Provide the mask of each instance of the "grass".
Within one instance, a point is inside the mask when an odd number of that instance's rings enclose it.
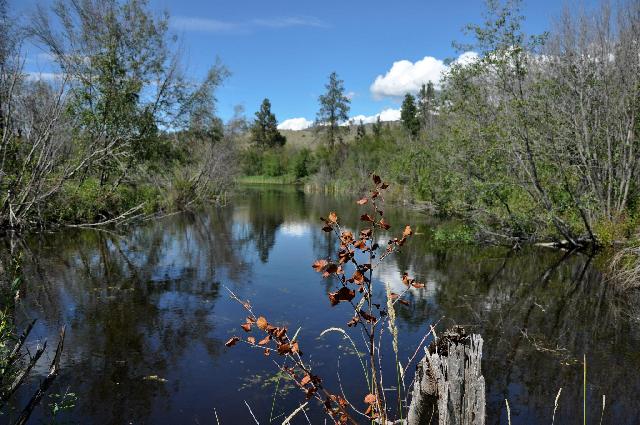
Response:
[[[299,182],[294,176],[288,175],[284,175],[282,176],[242,176],[237,179],[237,183],[242,184],[295,184]]]

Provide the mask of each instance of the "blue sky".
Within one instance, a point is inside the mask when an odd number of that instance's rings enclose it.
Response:
[[[463,41],[462,27],[467,23],[482,21],[483,4],[482,0],[399,0],[392,2],[354,0],[296,1],[287,0],[257,1],[177,0],[150,0],[151,9],[160,12],[167,9],[172,17],[171,30],[182,37],[188,73],[195,78],[201,78],[218,56],[233,74],[218,93],[220,115],[227,120],[233,113],[234,105],[243,105],[250,119],[264,97],[268,97],[280,123],[291,118],[314,119],[318,106],[317,98],[322,92],[329,74],[335,70],[345,82],[345,87],[352,97],[351,116],[372,116],[384,110],[399,108],[400,101],[397,95],[412,89],[422,80],[438,72],[445,58],[457,58],[459,54],[452,47],[452,40]],[[564,2],[553,0],[524,0],[525,29],[533,34],[549,29],[552,18],[560,13]],[[9,0],[22,16],[36,5],[36,0]],[[44,71],[47,65],[39,59],[27,62],[27,71]],[[28,49],[27,55],[35,56],[38,52]],[[392,116],[394,111],[387,111],[386,116]]]

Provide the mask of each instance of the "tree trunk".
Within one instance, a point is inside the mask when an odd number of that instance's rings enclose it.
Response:
[[[480,335],[474,334],[467,336],[462,327],[456,327],[446,332],[426,349],[426,354],[417,367],[415,382],[407,419],[407,425],[425,425],[429,424],[448,425],[485,425],[485,382],[481,370],[481,362],[483,341]]]

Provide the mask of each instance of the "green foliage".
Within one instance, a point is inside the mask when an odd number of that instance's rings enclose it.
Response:
[[[474,231],[471,227],[465,224],[457,223],[445,223],[434,230],[433,237],[434,241],[438,243],[449,244],[470,244],[476,241],[476,237]]]
[[[358,124],[355,137],[357,141],[362,140],[366,135],[366,128],[362,120],[360,120],[359,124]]]
[[[338,76],[336,72],[332,72],[329,77],[329,81],[325,87],[327,92],[319,97],[320,109],[317,114],[316,121],[316,129],[324,133],[329,147],[333,147],[335,143],[343,141],[342,133],[348,131],[348,127],[342,127],[340,124],[347,121],[350,108],[350,99],[345,95],[344,82]]]
[[[63,422],[59,422],[58,416],[63,413],[72,410],[76,405],[78,398],[76,394],[67,390],[65,393],[61,394],[54,393],[49,395],[50,402],[49,406],[51,417],[51,424],[60,424]]]
[[[245,176],[281,177],[286,176],[292,181],[300,180],[305,178],[317,170],[317,155],[307,148],[297,150],[284,148],[262,149],[253,146],[246,149],[240,154],[241,174]]]
[[[92,177],[80,182],[70,181],[65,184],[62,189],[46,208],[46,221],[53,223],[67,222],[80,223],[103,221],[113,217],[119,211],[123,212],[142,204],[146,212],[151,213],[161,209],[162,203],[160,189],[149,184],[131,185],[122,184],[115,188],[101,186],[98,178]]]
[[[401,120],[404,127],[412,137],[416,137],[420,129],[420,122],[414,96],[408,93],[407,93],[403,101],[401,108]]]
[[[277,127],[277,121],[275,116],[271,111],[271,104],[269,99],[265,98],[262,103],[259,111],[256,112],[256,118],[251,128],[251,136],[252,140],[258,147],[265,148],[283,147],[286,142],[286,137],[281,134]]]

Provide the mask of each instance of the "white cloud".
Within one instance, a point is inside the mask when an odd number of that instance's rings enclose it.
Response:
[[[439,87],[440,81],[444,73],[448,72],[449,66],[444,61],[430,56],[425,56],[424,58],[413,63],[407,60],[402,60],[394,62],[390,70],[384,75],[378,75],[370,88],[371,93],[377,98],[388,96],[392,96],[396,97],[405,95],[407,93],[417,93],[422,85],[432,81],[436,87]],[[463,64],[468,64],[477,58],[477,53],[473,52],[463,52],[455,62]]]
[[[298,118],[294,118],[288,119],[280,123],[277,128],[281,130],[303,130],[308,128],[313,125],[313,121],[308,120],[305,118],[302,117]]]
[[[380,121],[396,121],[400,120],[400,109],[395,109],[389,108],[384,110],[377,114],[369,116],[361,115],[354,116],[349,120],[354,124],[358,124],[361,119],[364,124],[369,124],[373,123],[377,121],[378,116],[380,116]]]
[[[368,116],[364,115],[359,115],[351,117],[348,121],[339,125],[343,126],[359,124],[360,120],[365,124],[375,123],[379,115],[381,121],[396,121],[400,120],[400,109],[387,108],[380,112],[380,113]],[[292,118],[284,121],[278,125],[278,129],[283,130],[295,130],[293,131],[303,130],[313,126],[314,122],[302,117],[298,118]]]
[[[171,19],[170,23],[173,28],[184,31],[203,32],[217,33],[224,32],[238,32],[245,33],[258,28],[263,28],[276,29],[294,27],[305,27],[328,28],[326,23],[314,17],[284,17],[264,19],[255,19],[238,22],[221,20],[209,18],[178,16]]]
[[[384,110],[379,114],[380,116],[380,120],[383,121],[396,121],[400,120],[400,113],[401,113],[400,109],[395,109],[389,108]]]

